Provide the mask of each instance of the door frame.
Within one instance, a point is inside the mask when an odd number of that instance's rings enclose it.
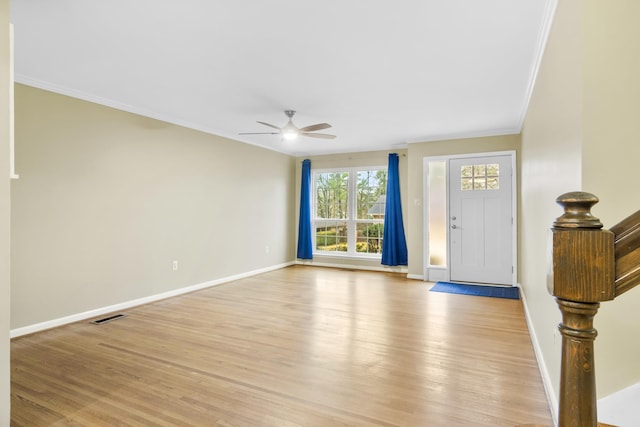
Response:
[[[423,177],[422,177],[423,189],[423,277],[425,281],[450,281],[450,249],[449,245],[450,231],[449,202],[450,201],[449,188],[449,171],[450,173],[449,161],[453,159],[486,157],[495,156],[509,156],[511,160],[512,176],[511,175],[512,193],[512,213],[513,217],[512,226],[512,249],[513,269],[511,282],[511,286],[517,286],[518,261],[517,254],[518,223],[517,220],[517,198],[518,192],[517,187],[516,150],[511,150],[507,151],[493,151],[451,155],[429,156],[423,158]],[[447,258],[445,267],[433,266],[429,265],[430,254],[429,247],[429,217],[428,210],[429,192],[426,184],[428,179],[429,165],[429,161],[446,161],[446,205],[445,209],[447,213],[446,218],[446,226]]]

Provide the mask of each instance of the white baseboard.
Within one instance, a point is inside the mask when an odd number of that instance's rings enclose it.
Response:
[[[548,369],[544,360],[537,336],[531,320],[525,294],[522,288],[518,282],[519,291],[523,303],[524,313],[535,355],[541,376],[552,417],[554,426],[558,426],[558,399],[554,391]]]
[[[408,274],[407,273],[407,277],[408,279],[419,280],[424,281],[424,275]]]
[[[14,329],[10,331],[10,337],[13,338],[49,329],[71,323],[88,319],[105,314],[123,310],[133,307],[192,292],[219,285],[232,281],[250,277],[259,274],[287,267],[294,264],[294,261],[277,265],[261,269],[222,278],[154,295],[133,300],[80,313],[27,326]]]
[[[373,266],[353,264],[344,264],[325,262],[319,262],[311,260],[306,261],[302,260],[297,260],[295,263],[299,265],[304,265],[322,267],[337,268],[357,270],[378,271],[386,272],[403,273],[407,273],[408,270],[406,266],[391,267],[382,265],[378,266]]]
[[[616,426],[627,427],[640,426],[640,410],[637,403],[640,402],[640,383],[631,386],[605,397],[598,400],[597,405],[598,421]]]

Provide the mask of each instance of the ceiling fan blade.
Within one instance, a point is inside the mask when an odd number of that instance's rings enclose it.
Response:
[[[276,129],[280,130],[281,128],[277,126],[264,122],[260,121],[258,121],[256,122],[266,126]]]
[[[335,139],[336,137],[335,135],[327,134],[315,133],[311,133],[304,132],[300,134],[307,137],[319,138],[324,139]]]
[[[255,132],[251,133],[239,133],[239,135],[276,135],[280,133],[278,132]]]
[[[333,127],[329,124],[325,123],[319,123],[321,124],[316,124],[304,127],[299,129],[300,132],[309,132],[314,131],[327,129]]]

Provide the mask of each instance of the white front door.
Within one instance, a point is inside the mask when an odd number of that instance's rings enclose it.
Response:
[[[454,281],[509,285],[513,285],[513,228],[512,181],[512,157],[508,155],[451,159],[449,165],[449,220],[450,280]]]

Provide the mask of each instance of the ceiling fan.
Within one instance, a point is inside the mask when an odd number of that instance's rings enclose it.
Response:
[[[325,139],[333,139],[337,137],[335,135],[320,133],[313,133],[311,132],[331,128],[332,126],[326,123],[320,123],[299,128],[293,124],[292,119],[296,112],[293,110],[285,110],[284,113],[289,119],[288,123],[284,126],[280,127],[261,121],[256,122],[278,130],[278,132],[262,132],[240,133],[240,135],[272,134],[273,135],[280,134],[286,140],[293,140],[300,136],[304,136]]]

